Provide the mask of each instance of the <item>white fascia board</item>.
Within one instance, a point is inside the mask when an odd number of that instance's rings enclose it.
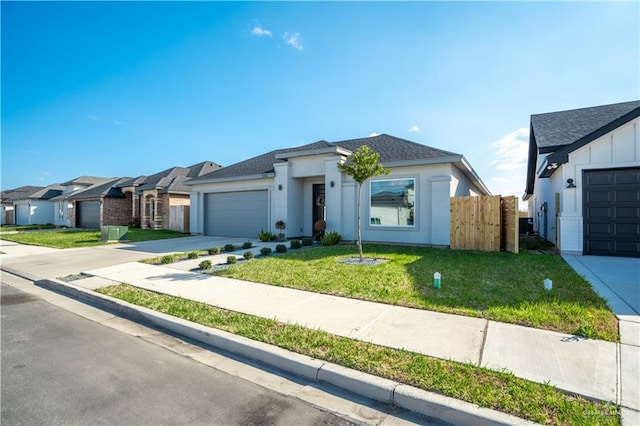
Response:
[[[473,182],[478,185],[478,187],[485,191],[487,195],[491,195],[491,192],[476,172],[464,156],[460,156],[460,161],[454,163],[457,168],[468,178]]]
[[[266,173],[254,175],[243,176],[223,178],[211,179],[203,180],[199,180],[195,182],[184,182],[185,185],[193,186],[197,185],[215,183],[229,182],[262,179],[275,177],[275,172],[269,172],[271,173]]]
[[[389,168],[394,167],[398,167],[415,166],[435,164],[452,163],[460,162],[463,157],[460,155],[456,155],[454,156],[450,156],[434,158],[427,159],[405,160],[383,162],[382,165]]]
[[[280,159],[285,160],[289,158],[318,155],[331,154],[338,154],[346,156],[350,155],[352,152],[341,147],[335,146],[336,147],[331,147],[316,149],[312,149],[308,150],[291,152],[276,154],[275,157],[276,160]]]

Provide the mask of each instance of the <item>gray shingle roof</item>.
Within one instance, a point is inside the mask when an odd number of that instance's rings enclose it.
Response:
[[[103,183],[94,185],[86,189],[78,191],[69,196],[68,199],[79,200],[84,199],[107,198],[121,198],[125,196],[121,188],[116,185],[126,180],[130,180],[132,178],[125,177],[123,178],[115,178]]]
[[[17,199],[23,199],[28,198],[29,195],[34,193],[43,189],[45,187],[39,186],[23,186],[21,187],[2,191],[0,194],[1,204],[13,204],[13,201]]]
[[[189,193],[191,189],[183,184],[187,179],[200,176],[221,168],[221,166],[215,163],[209,161],[205,161],[189,167],[174,167],[146,177],[141,185],[137,187],[137,191],[157,189],[162,193]]]
[[[550,152],[561,146],[569,145],[589,135],[635,110],[640,111],[640,101],[628,102],[549,113],[531,115],[531,125],[537,146],[542,151]]]
[[[49,200],[61,194],[64,189],[63,185],[57,184],[53,184],[48,186],[31,193],[25,194],[21,196],[14,198],[14,201],[26,199],[39,200]]]
[[[115,178],[110,178],[90,176],[81,176],[67,182],[61,183],[62,186],[80,185],[84,185],[88,186],[96,184],[100,184],[114,179]]]
[[[190,181],[189,183],[217,179],[238,178],[273,173],[275,163],[285,161],[276,157],[280,158],[285,154],[317,149],[341,147],[352,152],[362,145],[367,145],[380,154],[380,160],[383,164],[388,162],[442,158],[461,155],[447,151],[438,149],[385,134],[375,136],[341,141],[331,143],[323,140],[302,146],[292,148],[275,150],[240,162],[203,175]]]
[[[630,121],[640,116],[640,100],[626,102],[541,114],[535,114],[531,116],[527,177],[525,192],[525,197],[533,194],[536,175],[538,154],[549,154],[545,161],[549,163],[562,164],[566,163],[571,152],[599,138]],[[539,177],[550,177],[558,168],[544,169]]]

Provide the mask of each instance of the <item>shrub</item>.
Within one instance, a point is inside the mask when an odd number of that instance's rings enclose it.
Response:
[[[171,254],[172,255],[166,255],[161,257],[161,263],[164,264],[169,264],[174,263],[175,259],[175,255]]]
[[[204,270],[208,270],[212,268],[212,262],[209,260],[204,260],[199,263],[199,269]]]
[[[326,233],[321,239],[321,244],[324,246],[334,245],[339,243],[342,239],[342,235],[335,231],[333,231]]]
[[[273,234],[270,238],[270,241],[276,241],[278,237],[274,234],[274,236]]]
[[[248,251],[243,254],[244,259],[248,260],[254,258],[254,256],[253,252],[249,251]]]
[[[297,240],[295,239],[290,241],[290,247],[293,249],[298,249],[302,247],[300,240]]]
[[[260,253],[264,256],[266,256],[270,255],[272,251],[271,248],[267,247],[264,247],[260,249]]]
[[[268,231],[264,231],[262,228],[261,230],[258,234],[258,239],[262,242],[266,242],[271,241],[271,240],[276,238],[276,236],[272,233]]]
[[[277,244],[275,248],[276,252],[281,253],[285,253],[287,252],[287,248],[286,245],[282,244]]]
[[[220,247],[211,247],[213,248],[209,248],[207,251],[209,255],[216,255],[220,253],[221,251]]]
[[[287,228],[286,227],[285,222],[281,220],[278,220],[275,224],[275,228],[279,230],[280,232],[278,235],[278,239],[280,240],[284,240],[285,238],[285,236],[283,232],[282,231]]]
[[[313,244],[313,239],[308,237],[306,237],[302,239],[302,246],[312,246]]]
[[[235,250],[235,246],[232,244],[226,244],[224,247],[224,251],[229,252],[231,252]]]
[[[233,264],[237,263],[237,259],[236,256],[228,256],[227,259],[227,263],[229,264]]]
[[[187,256],[189,260],[190,259],[197,259],[199,257],[199,253],[197,252],[189,252]]]
[[[247,241],[243,243],[242,246],[243,249],[248,249],[252,247],[252,243],[251,241]]]

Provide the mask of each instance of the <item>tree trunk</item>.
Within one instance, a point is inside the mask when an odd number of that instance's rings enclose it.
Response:
[[[358,183],[357,206],[357,242],[360,260],[360,263],[364,261],[362,246],[361,231],[361,191],[362,185]]]

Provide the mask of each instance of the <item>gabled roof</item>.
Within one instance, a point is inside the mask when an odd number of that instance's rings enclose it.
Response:
[[[189,193],[191,189],[183,184],[187,179],[194,178],[221,168],[222,166],[209,161],[205,161],[189,167],[174,167],[160,172],[145,178],[142,184],[137,187],[137,193],[146,190],[156,189],[161,193]]]
[[[45,187],[39,186],[23,186],[21,187],[2,191],[0,194],[0,199],[2,204],[12,204],[14,200],[19,199],[25,199],[31,194],[43,189]]]
[[[147,176],[138,176],[140,177],[132,178],[123,178],[123,180],[115,185],[117,187],[123,188],[124,187],[137,187],[142,184],[144,183],[144,182],[147,178]]]
[[[53,184],[46,187],[40,189],[34,192],[22,195],[17,197],[12,200],[16,201],[28,199],[31,200],[49,200],[61,194],[64,189],[63,185],[57,184]]]
[[[220,169],[203,175],[195,179],[190,180],[188,184],[211,180],[240,178],[254,176],[270,176],[274,171],[274,163],[283,162],[288,158],[300,154],[326,153],[333,149],[337,154],[340,150],[347,154],[354,151],[362,145],[367,145],[380,154],[380,160],[383,164],[388,163],[407,161],[425,160],[460,161],[462,155],[420,144],[385,134],[375,136],[334,142],[328,142],[323,140],[294,148],[276,150]]]
[[[540,177],[549,177],[554,173],[558,165],[568,162],[568,157],[570,153],[601,137],[619,127],[640,116],[640,100],[548,113],[531,115],[527,183],[525,196],[533,194],[533,190],[537,166],[537,158],[539,154],[549,154],[545,160],[551,167],[542,171]]]
[[[118,184],[131,179],[128,176],[123,178],[115,178],[103,183],[94,185],[86,189],[80,190],[74,193],[67,198],[76,200],[102,198],[121,198],[125,197],[120,186],[118,188]]]
[[[115,178],[110,178],[90,176],[81,176],[67,182],[61,183],[62,186],[74,186],[72,185],[88,186],[96,184],[100,184],[114,179]]]

